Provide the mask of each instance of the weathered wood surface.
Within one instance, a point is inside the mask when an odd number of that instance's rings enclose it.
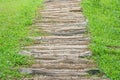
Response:
[[[23,47],[23,51],[20,52],[21,54],[26,55],[32,56],[35,58],[35,62],[31,67],[27,68],[22,68],[20,69],[21,73],[27,73],[33,76],[31,77],[33,78],[25,78],[22,80],[109,80],[101,77],[103,76],[91,75],[87,72],[92,69],[96,69],[96,66],[93,60],[88,59],[87,57],[91,56],[92,54],[88,47],[89,42],[90,40],[88,36],[86,36],[87,31],[86,27],[87,23],[87,21],[83,15],[82,12],[83,11],[80,5],[81,0],[45,0],[45,6],[44,10],[39,10],[35,20],[34,21],[33,26],[37,26],[35,27],[39,30],[41,29],[51,35],[47,36],[45,36],[31,37],[29,38],[34,40],[34,44],[30,46],[27,46]]]

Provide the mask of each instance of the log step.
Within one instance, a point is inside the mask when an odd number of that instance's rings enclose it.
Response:
[[[46,46],[37,45],[35,46],[27,46],[22,48],[25,49],[34,49],[47,50],[58,50],[63,49],[61,50],[65,49],[63,50],[68,49],[87,49],[88,47],[88,45],[69,45],[71,46],[67,45],[55,46],[54,45]]]
[[[65,69],[76,70],[80,70],[90,68],[94,68],[96,66],[92,64],[93,65],[88,64],[90,65],[86,64],[79,64],[81,63],[77,64],[73,64],[63,63],[58,63],[54,64],[50,63],[43,63],[39,64],[34,64],[30,67],[35,68],[39,68],[52,69]]]
[[[75,64],[80,64],[78,63],[83,64],[94,64],[94,61],[93,60],[83,59],[85,58],[80,59],[82,58],[77,59],[67,58],[62,58],[64,59],[52,60],[41,60],[37,59],[36,58],[35,63],[39,64],[37,63],[41,64],[42,63],[48,63],[49,65],[49,63],[53,64],[54,62],[54,64],[58,63],[62,63]]]
[[[108,79],[96,77],[88,77],[90,76],[86,77],[57,77],[43,76],[35,76],[35,77],[23,79],[26,80],[110,80]]]
[[[19,70],[21,71],[19,72],[26,74],[24,73],[28,74],[37,75],[35,74],[40,75],[47,76],[58,77],[62,76],[63,77],[70,76],[68,77],[73,77],[80,76],[78,77],[82,76],[80,77],[84,76],[88,76],[89,74],[88,75],[87,70],[76,70],[62,69],[59,70],[55,69],[42,69],[38,68],[40,69],[34,68],[23,68]]]

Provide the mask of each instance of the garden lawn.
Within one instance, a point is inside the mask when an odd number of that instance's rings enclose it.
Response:
[[[93,56],[96,61],[96,62],[98,65],[98,66],[107,76],[109,78],[112,80],[120,80],[120,0],[83,0],[82,5],[84,12],[84,13],[86,17],[89,21],[88,26],[89,33],[91,37],[91,42],[90,47],[93,53]]]
[[[0,80],[16,80],[14,79],[18,78],[22,76],[18,71],[18,70],[16,69],[20,67],[18,66],[27,65],[29,64],[29,59],[26,59],[29,57],[23,56],[17,53],[20,51],[21,46],[22,46],[29,42],[29,40],[25,38],[29,35],[30,31],[28,26],[30,26],[35,15],[35,11],[37,10],[38,6],[40,6],[41,5],[43,1],[41,0],[0,0]]]

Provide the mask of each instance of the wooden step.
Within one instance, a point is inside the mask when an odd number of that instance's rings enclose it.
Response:
[[[36,49],[32,49],[30,50],[23,50],[22,49],[21,54],[23,53],[24,54],[40,54],[38,53],[43,54],[52,54],[50,53],[57,54],[65,53],[68,54],[69,53],[70,54],[81,53],[82,54],[83,52],[83,55],[85,51],[86,53],[84,54],[91,53],[90,51],[84,50],[70,50],[72,49],[68,50],[42,50]]]
[[[56,51],[52,50],[54,51],[46,50],[35,50],[31,51],[27,52],[29,51],[21,51],[21,54],[30,55],[36,57],[34,58],[41,57],[77,57],[75,58],[84,57],[88,57],[92,55],[91,51],[62,51],[58,50],[60,51]]]
[[[78,16],[80,17],[76,16],[70,16],[72,17],[68,16],[66,17],[62,17],[49,15],[47,16],[41,16],[43,20],[45,19],[49,20],[52,19],[82,19],[84,17],[82,16]],[[40,18],[37,18],[38,21]]]
[[[30,67],[35,68],[39,68],[52,69],[65,69],[76,70],[80,70],[90,68],[95,68],[95,65],[91,64],[93,65],[89,64],[90,65],[86,64],[79,64],[81,63],[77,64],[63,63],[59,63],[53,64],[55,63],[51,64],[53,63],[43,63],[39,64],[34,64]]]
[[[77,27],[75,26],[79,27],[83,27],[88,23],[85,21],[81,23],[80,22],[78,23],[79,22],[73,23],[68,23],[70,24],[66,23],[53,23],[55,24],[49,23],[45,23],[47,24],[41,23],[36,23],[32,26],[41,27],[39,28],[48,27],[46,29],[50,27],[55,28],[70,27]]]
[[[43,42],[54,43],[52,44],[56,43],[58,44],[61,43],[71,43],[72,41],[73,45],[75,43],[85,43],[86,41],[86,44],[88,40],[89,42],[89,38],[88,38],[84,36],[79,35],[78,37],[76,36],[53,36],[39,37],[30,37],[30,39],[35,40],[36,44],[37,42],[41,42],[45,43]]]
[[[34,21],[37,23],[76,23],[84,21],[82,20],[77,20],[79,21],[75,20],[43,20],[45,21],[39,20]],[[61,16],[65,16],[67,15],[63,15]],[[55,15],[55,14],[54,13],[54,15]]]
[[[37,59],[36,58],[35,63],[39,64],[37,63],[41,64],[42,63],[49,63],[53,64],[54,62],[54,64],[59,63],[63,63],[76,64],[80,64],[78,63],[83,64],[94,64],[94,61],[93,60],[89,60],[84,58],[72,59],[74,58],[61,58],[63,59],[53,60],[41,60]]]
[[[85,35],[81,35],[77,36],[51,36],[37,37],[28,37],[31,39],[37,41],[54,41],[52,42],[57,41],[63,41],[61,42],[68,41],[75,41],[73,42],[78,41],[84,41],[89,40],[89,38],[84,36]]]
[[[40,41],[34,41],[34,43],[35,45],[40,44],[44,46],[51,45],[88,45],[90,43],[87,41],[63,41],[65,42],[58,40],[60,41],[42,41],[38,40]]]
[[[61,12],[61,13],[45,13],[45,14],[42,14],[43,17],[47,16],[70,17],[71,16],[72,17],[73,16],[73,17],[81,17],[81,16],[84,16],[81,13],[75,13],[75,12],[66,12],[66,13],[63,13]],[[79,22],[81,22],[85,20],[84,18],[79,19],[80,21]],[[77,18],[74,18],[74,19],[77,19]],[[65,21],[62,21],[62,22],[65,22]],[[70,20],[67,20],[70,21]],[[47,11],[47,10],[46,10]],[[58,21],[58,20],[57,21]],[[61,20],[60,20],[61,21]]]
[[[64,17],[56,16],[52,16],[48,15],[50,16],[42,16],[42,19],[38,18],[39,19],[34,20],[35,22],[44,21],[57,21],[55,20],[59,21],[57,20],[64,21],[82,21],[80,20],[84,17],[83,16],[79,16],[78,18],[78,16],[74,16],[70,17],[71,16]],[[61,13],[62,13],[62,12],[61,11]]]
[[[80,77],[84,76],[88,76],[89,74],[88,75],[87,70],[76,70],[62,69],[59,70],[55,69],[44,69],[30,68],[24,68],[20,69],[20,72],[23,73],[35,75],[41,75],[46,76],[59,77],[67,77],[65,76],[73,77],[80,76],[78,77],[82,76]]]
[[[50,45],[46,46],[37,45],[35,46],[27,46],[22,48],[25,49],[34,49],[47,50],[61,50],[65,49],[63,50],[68,49],[88,49],[88,45],[69,45],[71,46],[67,45],[63,45],[59,46]]]
[[[35,37],[29,37],[30,39],[39,40],[45,40],[48,39],[46,40],[50,39],[48,40],[55,39],[76,39],[85,38],[85,36],[81,34],[81,36],[47,36]]]
[[[67,33],[67,35],[74,34],[81,34],[86,32],[85,27],[70,27],[66,28],[67,27],[63,28],[59,29],[60,28],[56,29],[58,28],[49,29],[49,28],[42,31],[45,31],[49,33],[58,34],[62,34],[66,35]],[[43,26],[42,30],[44,28]],[[40,29],[41,29],[41,28],[40,27]]]
[[[90,51],[52,51],[48,50],[50,51],[45,52],[47,51],[41,51],[31,52],[30,54],[34,56],[50,56],[48,57],[52,56],[50,57],[54,56],[58,57],[57,56],[61,57],[66,56],[71,56],[75,57],[76,56],[81,57],[79,56],[84,56],[88,55],[88,56],[92,54]]]
[[[43,76],[34,76],[36,77],[21,79],[24,80],[111,80],[109,79],[96,77],[88,77],[90,76],[86,77],[57,77]]]

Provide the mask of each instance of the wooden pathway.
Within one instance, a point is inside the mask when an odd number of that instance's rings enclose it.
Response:
[[[86,26],[87,22],[85,18],[82,13],[82,10],[80,6],[80,0],[46,0],[45,3],[45,9],[39,12],[41,13],[36,16],[38,16],[42,15],[41,18],[37,17],[34,24],[32,24],[38,28],[36,29],[39,29],[45,31],[49,34],[51,35],[47,36],[33,37],[30,38],[35,40],[35,41],[34,45],[24,47],[24,49],[22,52],[23,54],[32,55],[35,59],[35,63],[29,68],[23,68],[20,70],[22,74],[23,73],[27,73],[33,76],[32,78],[26,78],[23,80],[109,80],[107,79],[102,78],[102,76],[97,76],[96,74],[100,72],[98,71],[100,70],[96,69],[96,66],[93,60],[88,59],[86,58],[92,55],[92,54],[90,50],[88,49],[89,39],[89,37],[84,33],[87,33]]]

